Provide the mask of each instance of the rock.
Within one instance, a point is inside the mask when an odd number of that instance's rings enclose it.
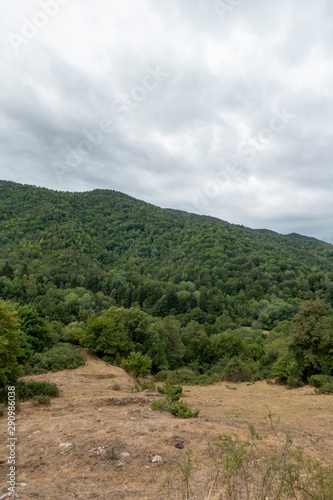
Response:
[[[130,454],[126,452],[122,452],[120,456],[123,458],[127,458],[131,455]]]
[[[72,446],[72,443],[66,442],[62,443],[60,443],[59,446],[59,448],[63,448],[66,449]]]
[[[178,449],[183,449],[184,448],[184,444],[182,443],[179,443],[175,444],[175,447]]]
[[[119,462],[116,466],[117,467],[121,467],[125,465],[123,462]]]
[[[5,494],[0,497],[0,500],[3,500],[11,498],[19,499],[20,498],[18,494],[10,492],[9,492]]]
[[[152,459],[152,463],[155,463],[162,462],[162,457],[158,455],[155,455]]]

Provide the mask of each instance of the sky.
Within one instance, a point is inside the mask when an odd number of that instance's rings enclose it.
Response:
[[[117,190],[159,206],[214,216],[229,222],[255,228],[267,228],[284,234],[295,232],[333,242],[333,164],[333,2],[329,0],[186,0],[93,0],[0,0],[0,179],[65,191],[86,191],[98,188]]]

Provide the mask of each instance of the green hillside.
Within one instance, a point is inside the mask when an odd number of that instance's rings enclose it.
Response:
[[[150,318],[171,318],[182,329],[188,329],[182,341],[185,350],[185,337],[191,337],[189,326],[194,324],[210,338],[227,330],[242,327],[271,330],[292,319],[304,301],[321,300],[330,307],[333,300],[333,245],[295,234],[284,236],[268,230],[254,230],[241,226],[233,225],[215,218],[190,214],[185,212],[160,208],[115,191],[99,190],[83,193],[62,192],[1,181],[0,186],[0,298],[15,304],[16,309],[30,307],[38,317],[61,337],[64,328],[79,324],[83,332],[95,314],[100,315],[111,307],[128,309],[135,308]],[[148,352],[148,348],[141,339],[138,343],[139,351]],[[177,362],[169,360],[168,365],[177,365],[184,355],[183,351]]]

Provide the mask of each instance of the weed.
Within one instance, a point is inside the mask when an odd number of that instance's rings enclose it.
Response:
[[[37,395],[32,398],[32,403],[34,406],[43,405],[50,405],[50,397],[47,395],[39,394],[41,395]]]

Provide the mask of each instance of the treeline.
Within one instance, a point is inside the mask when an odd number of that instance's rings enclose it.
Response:
[[[227,380],[235,382],[260,380],[266,378],[277,377],[279,381],[295,387],[310,383],[326,392],[331,392],[333,388],[333,312],[331,307],[320,300],[304,302],[291,321],[282,321],[269,334],[254,328],[231,328],[209,335],[198,322],[192,321],[184,327],[173,316],[153,317],[141,310],[133,308],[128,309],[113,306],[99,314],[92,314],[86,322],[76,322],[66,325],[56,322],[49,322],[42,318],[33,307],[25,305],[15,310],[13,304],[0,300],[0,321],[1,333],[0,356],[0,387],[12,382],[24,373],[40,373],[44,371],[78,367],[84,361],[73,346],[90,348],[105,361],[122,366],[129,365],[131,361],[146,363],[159,380],[167,379],[172,369],[178,383],[210,383],[220,380]]]

